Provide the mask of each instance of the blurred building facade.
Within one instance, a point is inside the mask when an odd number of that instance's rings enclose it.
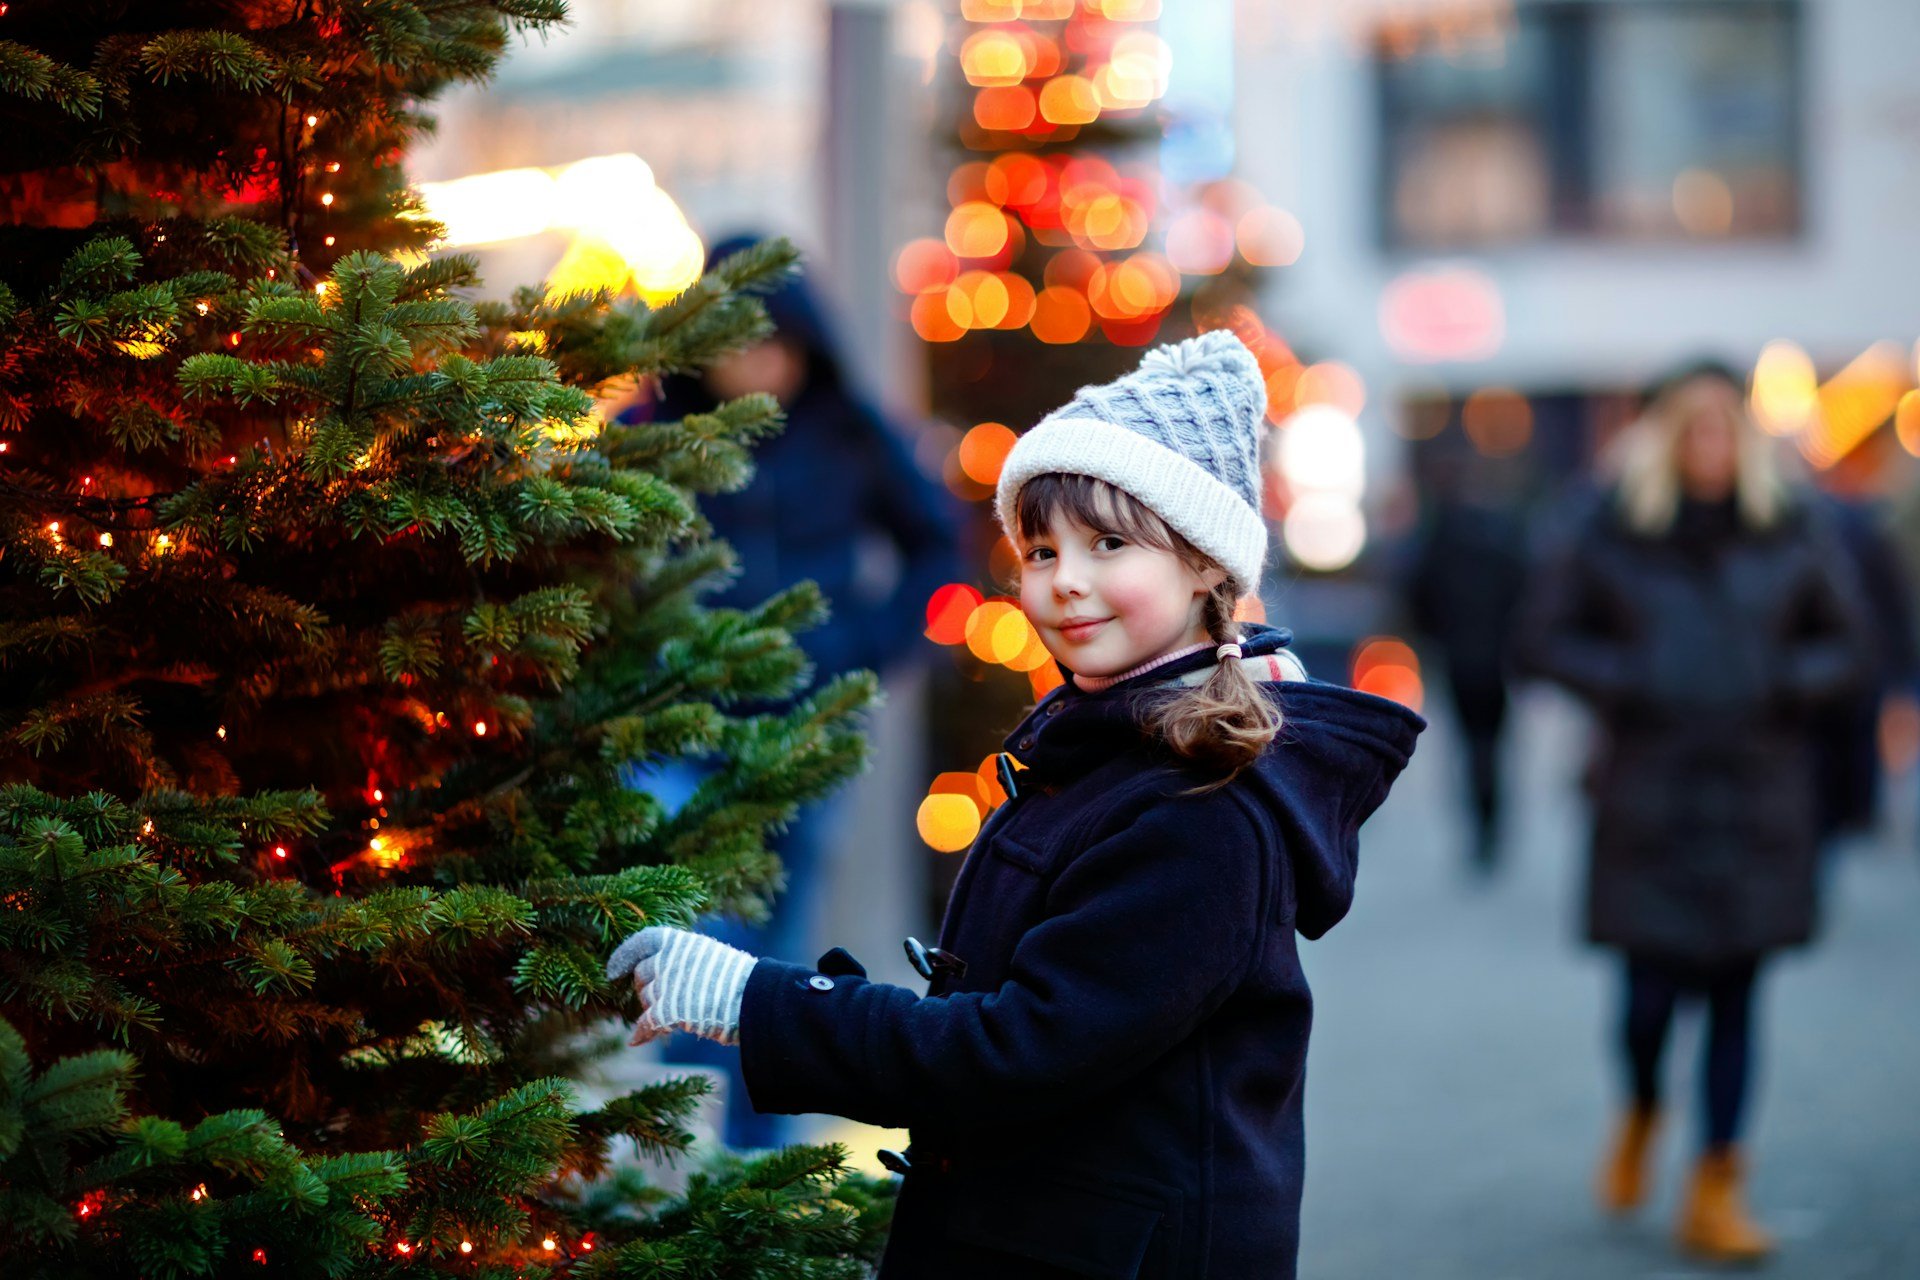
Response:
[[[1608,395],[1637,386],[1687,355],[1714,354],[1751,369],[1768,343],[1790,342],[1825,380],[1880,344],[1897,344],[1899,377],[1911,388],[1920,263],[1906,248],[1920,230],[1920,89],[1908,69],[1920,51],[1920,10],[1903,0],[1365,0],[1241,5],[1240,173],[1300,217],[1308,242],[1296,265],[1272,279],[1265,299],[1275,323],[1297,344],[1325,345],[1363,374],[1378,442],[1382,428],[1416,442],[1445,432],[1461,435],[1482,454],[1537,450],[1564,468],[1590,456],[1595,437],[1625,408]],[[1405,461],[1388,435],[1369,460],[1378,477]]]

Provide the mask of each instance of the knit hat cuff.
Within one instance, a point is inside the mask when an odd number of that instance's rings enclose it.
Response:
[[[1100,479],[1130,494],[1227,570],[1243,593],[1258,588],[1268,547],[1265,520],[1240,494],[1191,458],[1132,430],[1093,418],[1051,418],[1021,436],[1003,466],[996,493],[996,515],[1011,538],[1015,528],[1015,505],[1020,487],[1035,476],[1051,472],[1085,475]]]

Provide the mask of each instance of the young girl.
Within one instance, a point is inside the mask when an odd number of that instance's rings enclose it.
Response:
[[[1350,906],[1360,823],[1382,802],[1424,723],[1401,705],[1305,679],[1283,630],[1234,621],[1235,601],[1257,587],[1266,549],[1256,460],[1266,392],[1256,361],[1231,333],[1216,332],[1149,354],[1135,373],[1081,393],[1017,442],[999,480],[997,513],[1021,555],[1021,606],[1069,680],[1042,700],[1006,741],[1008,798],[983,827],[957,880],[935,953],[917,958],[932,981],[927,995],[868,981],[860,965],[836,948],[813,968],[753,957],[690,931],[654,926],[627,939],[608,963],[610,977],[632,973],[643,1006],[635,1043],[677,1028],[739,1045],[752,1105],[774,1113],[825,1112],[913,1132],[908,1152],[887,1157],[904,1175],[882,1280],[1086,1277],[1293,1277],[1304,1157],[1302,1090],[1311,1003],[1294,936],[1320,937]]]

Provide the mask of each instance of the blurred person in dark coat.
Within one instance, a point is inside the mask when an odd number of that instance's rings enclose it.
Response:
[[[1468,458],[1435,479],[1435,491],[1408,574],[1406,596],[1414,622],[1441,653],[1458,725],[1466,750],[1467,778],[1473,823],[1472,860],[1477,870],[1490,873],[1496,866],[1501,808],[1498,751],[1508,709],[1507,670],[1512,629],[1526,578],[1526,524],[1518,503]]]
[[[803,275],[764,296],[774,335],[720,360],[700,378],[670,378],[658,402],[640,401],[619,416],[667,421],[712,409],[721,401],[757,392],[775,395],[786,413],[785,430],[754,447],[754,479],[739,493],[706,495],[699,502],[715,533],[738,552],[739,577],[705,602],[716,607],[750,608],[805,578],[817,582],[831,609],[827,622],[794,638],[816,667],[815,685],[853,669],[886,672],[931,646],[922,643],[926,602],[938,587],[958,576],[958,503],[916,466],[902,431],[888,422],[852,387],[827,315]],[[806,947],[834,851],[825,842],[843,805],[843,793],[809,804],[771,844],[782,860],[786,882],[763,926],[716,920],[706,932],[759,953],[798,956]],[[717,1066],[729,1074],[724,1139],[736,1148],[769,1148],[789,1140],[790,1118],[758,1114],[748,1105],[737,1049],[677,1035],[665,1051],[666,1060]],[[686,799],[707,771],[682,768],[635,778],[672,808]],[[708,266],[762,239],[743,234],[713,245]]]
[[[1861,689],[1871,670],[1871,642],[1850,567],[1809,499],[1783,482],[1769,442],[1745,418],[1741,379],[1723,366],[1697,363],[1666,380],[1651,394],[1645,414],[1618,442],[1619,479],[1552,565],[1536,578],[1524,613],[1517,655],[1524,670],[1557,681],[1593,705],[1605,734],[1591,777],[1595,815],[1586,902],[1588,938],[1625,953],[1626,997],[1622,1031],[1632,1099],[1599,1177],[1602,1205],[1618,1213],[1642,1203],[1661,1104],[1659,1064],[1676,1005],[1685,996],[1706,1004],[1703,1141],[1679,1224],[1678,1241],[1691,1252],[1724,1261],[1757,1261],[1773,1246],[1745,1208],[1738,1141],[1753,1057],[1751,1028],[1756,976],[1769,953],[1809,941],[1815,925],[1819,800],[1814,752],[1815,716]]]

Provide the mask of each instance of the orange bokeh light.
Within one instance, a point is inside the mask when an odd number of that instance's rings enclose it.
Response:
[[[1085,297],[1079,292],[1067,286],[1053,285],[1045,288],[1037,295],[1030,327],[1035,337],[1044,343],[1058,345],[1075,343],[1084,338],[1092,323],[1090,307]]]
[[[1366,396],[1364,383],[1357,372],[1347,365],[1337,361],[1322,361],[1309,366],[1299,375],[1294,397],[1298,407],[1314,404],[1327,404],[1339,409],[1349,417],[1358,417],[1364,407]]]
[[[1073,248],[1061,251],[1049,259],[1043,271],[1043,283],[1048,286],[1064,286],[1082,294],[1086,292],[1094,275],[1103,265],[1102,260],[1096,255],[1084,249]]]
[[[1352,687],[1360,691],[1391,699],[1418,711],[1425,699],[1419,660],[1410,646],[1395,637],[1377,637],[1363,642],[1356,651],[1353,661]]]
[[[984,162],[977,161],[958,165],[949,176],[946,186],[946,196],[950,206],[958,206],[971,201],[979,201],[988,199],[986,183],[988,165]]]
[[[966,621],[983,601],[981,593],[968,584],[950,583],[936,589],[926,608],[927,627],[924,634],[934,642],[944,645],[954,645],[964,642]]]
[[[950,290],[934,289],[917,295],[913,300],[910,312],[910,322],[917,336],[927,342],[953,342],[964,336],[965,328],[954,321],[948,309],[947,296]]]
[[[997,485],[1001,470],[1018,437],[1009,427],[997,422],[983,422],[970,429],[958,445],[958,462],[964,473],[979,484],[990,487]]]
[[[1018,207],[1032,205],[1046,197],[1050,184],[1050,168],[1042,161],[1026,153],[1014,152],[999,156],[989,167],[984,183],[986,196],[998,205]]]
[[[894,262],[895,281],[903,293],[916,294],[949,286],[958,275],[958,266],[954,256],[942,240],[922,238],[910,242],[901,248]]]
[[[1093,84],[1084,77],[1077,75],[1063,75],[1046,80],[1039,97],[1039,109],[1042,118],[1053,125],[1082,125],[1091,123],[1098,118],[1100,110]]]
[[[1038,115],[1038,103],[1032,90],[1023,85],[1016,84],[1011,86],[982,88],[976,95],[973,107],[974,120],[982,129],[999,132],[1019,132],[1032,127]]]
[[[977,32],[966,39],[960,51],[960,66],[968,83],[977,87],[1006,87],[1020,84],[1030,74],[1027,50],[1013,32],[1000,29],[990,29]]]
[[[999,207],[985,200],[963,202],[949,215],[945,228],[945,243],[960,258],[986,258],[995,256],[1008,246],[1009,238],[1008,217]]]
[[[1011,305],[1011,299],[1005,282],[998,273],[984,271],[970,271],[961,274],[947,294],[948,311],[953,320],[964,328],[979,329],[998,327],[1005,321]]]

